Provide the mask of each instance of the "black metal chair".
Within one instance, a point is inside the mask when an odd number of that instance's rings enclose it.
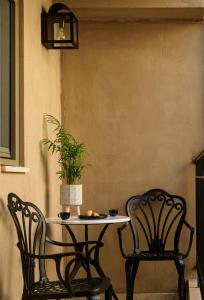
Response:
[[[186,203],[183,197],[175,195],[171,195],[165,191],[160,189],[152,189],[141,195],[132,196],[126,203],[126,213],[131,219],[131,221],[125,224],[120,228],[118,230],[120,248],[122,255],[126,260],[125,266],[126,274],[127,300],[133,300],[134,283],[136,274],[140,261],[174,261],[177,269],[178,275],[179,299],[184,300],[186,299],[185,277],[184,276],[185,267],[184,260],[188,255],[192,245],[194,230],[194,228],[189,225],[185,219],[186,215]],[[126,255],[123,249],[122,240],[122,230],[126,228],[129,224],[130,226],[133,237],[133,242],[134,246],[133,253]],[[186,253],[181,253],[179,250],[179,243],[181,232],[184,224],[190,231],[190,239]],[[139,244],[139,238],[143,237],[142,243]]]
[[[33,204],[28,202],[23,202],[19,197],[12,193],[8,194],[8,207],[16,227],[18,237],[18,241],[17,245],[20,251],[22,263],[22,269],[24,285],[22,297],[22,300],[39,299],[59,299],[81,297],[91,298],[104,292],[106,300],[110,300],[111,298],[112,289],[109,278],[93,278],[90,271],[89,265],[89,261],[82,253],[83,247],[89,245],[94,248],[100,247],[104,244],[95,241],[74,243],[63,243],[54,241],[46,238],[46,224],[45,219],[40,209]],[[66,253],[61,253],[45,255],[45,243],[46,241],[57,246],[65,246],[80,250]],[[57,280],[49,280],[46,271],[46,263],[51,260],[54,261],[55,267],[52,272],[56,271]],[[79,268],[85,270],[85,274],[84,278],[76,278],[75,268],[77,265],[77,271]],[[69,259],[65,264],[63,259],[68,259]]]

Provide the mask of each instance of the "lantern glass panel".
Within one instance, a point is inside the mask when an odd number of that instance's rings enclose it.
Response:
[[[56,22],[53,24],[54,40],[58,42],[54,44],[54,47],[67,47],[67,41],[71,40],[71,35],[70,24],[66,22],[63,20],[64,21]]]
[[[63,20],[64,21],[56,22],[55,22],[53,26],[54,28],[54,39],[55,41],[59,41],[70,40],[71,39],[70,28],[70,24],[69,24]]]

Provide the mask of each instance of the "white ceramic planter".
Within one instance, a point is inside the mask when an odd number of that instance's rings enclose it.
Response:
[[[82,205],[82,185],[70,185],[62,184],[60,187],[60,204],[64,206],[73,206],[71,205],[77,206]]]

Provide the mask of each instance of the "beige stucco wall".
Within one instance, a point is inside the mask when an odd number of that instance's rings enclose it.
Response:
[[[62,118],[67,129],[86,145],[87,153],[87,162],[92,165],[84,172],[82,179],[84,194],[84,209],[91,208],[101,213],[106,213],[109,208],[118,208],[120,213],[124,213],[125,200],[131,195],[141,193],[151,188],[160,187],[174,193],[178,193],[186,198],[188,206],[188,219],[194,225],[195,202],[194,195],[194,167],[191,163],[193,156],[203,149],[204,107],[203,101],[204,59],[204,44],[203,25],[195,24],[127,24],[82,23],[80,27],[80,51],[64,51],[62,57]],[[171,291],[176,290],[177,281],[175,268],[172,263],[145,263],[140,265],[137,283],[137,291],[144,292]],[[124,290],[125,283],[124,270],[124,263],[119,252],[116,233],[116,226],[111,227],[105,238],[105,247],[102,253],[102,265],[118,291]],[[187,275],[191,276],[195,261],[194,250],[187,260]],[[187,238],[186,232],[183,241]]]
[[[7,199],[7,193],[12,192],[16,193],[23,199],[36,203],[46,215],[54,214],[59,209],[58,205],[59,181],[55,173],[58,169],[56,159],[52,158],[45,151],[45,155],[41,152],[40,141],[46,133],[46,129],[43,123],[43,113],[50,113],[60,118],[61,114],[60,97],[60,53],[57,51],[47,51],[41,43],[40,15],[42,8],[42,4],[46,9],[50,7],[51,1],[31,0],[24,0],[24,81],[19,82],[22,87],[24,83],[24,109],[21,105],[21,110],[24,120],[24,136],[25,166],[30,168],[29,174],[6,174],[0,173],[0,258],[1,271],[0,276],[0,299],[5,300],[16,300],[21,299],[22,289],[22,281],[20,259],[16,244],[17,240],[13,224],[12,225],[6,209]],[[23,13],[20,17],[21,24],[23,21]]]
[[[80,51],[64,51],[62,59],[62,77],[63,81],[62,108],[64,124],[72,133],[85,143],[88,152],[86,161],[92,165],[84,172],[82,179],[84,190],[84,209],[89,207],[104,213],[111,207],[117,207],[123,214],[126,198],[135,193],[140,193],[152,187],[161,187],[186,197],[189,211],[188,218],[194,224],[194,168],[191,164],[192,157],[203,148],[203,91],[202,87],[203,77],[203,25],[184,24],[175,25],[103,24],[80,24]],[[21,108],[24,120],[24,141],[25,165],[31,169],[28,174],[0,174],[0,263],[2,271],[0,275],[0,300],[16,300],[21,298],[22,282],[19,253],[15,246],[16,235],[6,209],[7,196],[8,192],[14,192],[24,199],[35,202],[46,215],[55,215],[59,209],[59,182],[55,174],[58,168],[55,158],[42,152],[39,141],[46,133],[46,127],[43,123],[43,113],[50,113],[60,118],[61,113],[60,98],[60,55],[58,51],[48,51],[42,47],[40,40],[40,14],[42,7],[49,8],[51,1],[46,0],[25,0],[24,5],[24,80],[23,84],[24,96],[24,107]],[[147,263],[140,266],[137,283],[137,290],[142,292],[171,291],[176,289],[176,273],[173,265],[164,263],[160,264]],[[111,226],[105,238],[105,247],[102,253],[102,264],[106,273],[110,276],[118,292],[124,290],[124,265],[118,249],[116,233],[116,226]],[[188,260],[188,274],[191,274],[194,264],[194,252],[192,252]],[[55,234],[60,236],[60,227],[55,226]],[[97,233],[97,227],[93,235]]]

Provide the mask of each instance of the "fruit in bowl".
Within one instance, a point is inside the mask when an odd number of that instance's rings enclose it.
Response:
[[[96,212],[91,210],[87,210],[84,215],[89,217],[94,216],[98,216],[100,215]]]
[[[99,214],[98,212],[91,210],[87,210],[83,215],[79,215],[79,219],[85,220],[98,219],[103,219],[107,218],[107,215],[105,214]]]

